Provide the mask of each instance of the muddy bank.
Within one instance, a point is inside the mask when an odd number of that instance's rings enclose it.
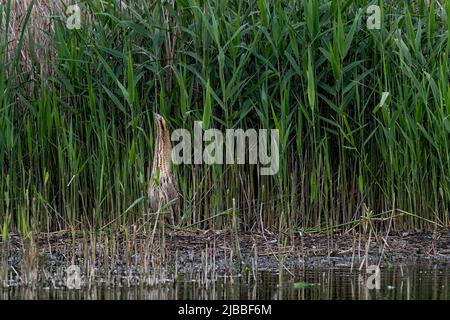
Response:
[[[17,235],[11,235],[8,240],[0,243],[0,277],[2,284],[7,286],[24,284],[43,283],[56,287],[64,285],[65,273],[68,266],[75,265],[79,267],[83,278],[83,283],[96,283],[112,285],[123,283],[130,285],[170,282],[185,276],[206,282],[222,277],[250,276],[260,271],[281,272],[287,275],[295,273],[300,268],[352,268],[357,270],[366,266],[380,263],[381,269],[393,266],[412,265],[430,268],[445,268],[450,266],[450,233],[446,231],[430,233],[408,233],[372,236],[345,233],[311,234],[284,236],[269,233],[261,234],[241,234],[237,237],[230,232],[220,231],[196,232],[167,232],[164,242],[152,241],[150,236],[145,234],[90,235],[76,236],[65,233],[57,233],[41,235],[33,242],[27,241]]]
[[[240,234],[239,241],[242,262],[247,265],[254,266],[259,270],[270,271],[278,271],[281,264],[288,267],[327,268],[358,267],[367,264],[378,264],[382,267],[394,265],[410,265],[443,267],[450,266],[450,233],[446,231],[431,233],[416,233],[408,232],[386,236],[370,237],[357,234],[334,233],[330,234],[298,234],[283,241],[287,245],[280,245],[280,236],[271,234]],[[167,242],[170,253],[177,252],[183,261],[191,262],[191,267],[195,267],[199,262],[191,252],[201,252],[206,247],[215,246],[219,260],[226,260],[227,253],[233,250],[233,237],[223,232],[209,232],[204,234],[172,234]]]

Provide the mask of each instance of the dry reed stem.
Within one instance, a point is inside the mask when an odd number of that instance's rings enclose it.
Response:
[[[22,72],[30,75],[30,80],[36,80],[35,73],[39,71],[41,77],[50,73],[51,63],[56,58],[55,53],[51,45],[51,40],[50,36],[53,31],[52,16],[61,15],[63,0],[36,0],[32,9],[24,34],[23,44],[18,53],[17,62]],[[11,61],[16,53],[22,31],[26,18],[27,12],[32,0],[11,0],[10,18],[8,28],[8,45],[6,49],[6,57],[8,61]],[[5,23],[5,18],[3,24],[0,28],[1,33],[5,32],[6,28]],[[33,57],[36,59],[37,69],[33,70]],[[0,0],[4,9],[8,0]],[[5,12],[2,13],[5,17]]]

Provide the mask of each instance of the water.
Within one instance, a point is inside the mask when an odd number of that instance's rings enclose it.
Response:
[[[72,290],[40,287],[32,288],[18,287],[0,288],[0,299],[146,299],[282,299],[310,300],[331,299],[350,299],[354,300],[389,299],[450,299],[450,269],[434,269],[414,267],[394,267],[381,270],[380,279],[380,289],[370,289],[366,286],[368,274],[344,268],[340,269],[309,269],[297,270],[293,276],[281,276],[275,273],[261,272],[256,275],[256,280],[251,274],[247,277],[220,277],[215,281],[201,281],[188,277],[180,277],[178,281],[152,286],[124,286],[120,288],[108,288],[104,286],[95,286],[90,289]]]

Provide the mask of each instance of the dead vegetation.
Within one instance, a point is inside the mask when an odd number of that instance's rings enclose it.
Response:
[[[52,48],[50,35],[53,29],[52,20],[52,16],[61,15],[62,1],[58,0],[35,0],[27,21],[27,16],[28,10],[33,1],[31,0],[24,0],[18,1],[14,0],[10,2],[11,7],[9,21],[7,26],[5,16],[0,27],[1,33],[7,32],[8,44],[6,51],[6,57],[9,62],[17,53],[17,65],[20,66],[21,71],[30,75],[30,82],[36,78],[35,72],[39,72],[39,77],[50,74],[51,64],[55,57],[55,52]],[[2,8],[6,7],[9,1],[7,0],[1,0]],[[23,33],[22,46],[19,45]]]

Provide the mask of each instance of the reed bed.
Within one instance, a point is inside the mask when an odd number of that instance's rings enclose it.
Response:
[[[157,111],[167,119],[171,129],[186,128],[192,132],[194,121],[202,120],[211,128],[278,129],[280,134],[280,171],[274,176],[260,176],[257,165],[179,165],[174,168],[183,195],[181,227],[280,232],[280,244],[299,231],[351,230],[356,225],[382,230],[424,230],[449,226],[450,186],[450,93],[449,74],[450,1],[331,1],[319,0],[281,1],[183,0],[173,1],[83,1],[79,3],[82,14],[81,30],[67,29],[64,10],[52,13],[47,31],[36,36],[27,33],[44,6],[42,1],[30,1],[27,8],[12,5],[15,1],[3,0],[0,9],[0,180],[0,224],[5,239],[11,230],[27,234],[60,230],[113,232],[145,227],[152,219],[146,195],[149,182],[148,172],[154,146],[153,112]],[[381,7],[381,29],[368,29],[366,9],[372,3]],[[50,55],[34,49],[43,44]],[[14,20],[15,15],[25,17],[18,26]],[[19,63],[26,52],[27,64]]]

